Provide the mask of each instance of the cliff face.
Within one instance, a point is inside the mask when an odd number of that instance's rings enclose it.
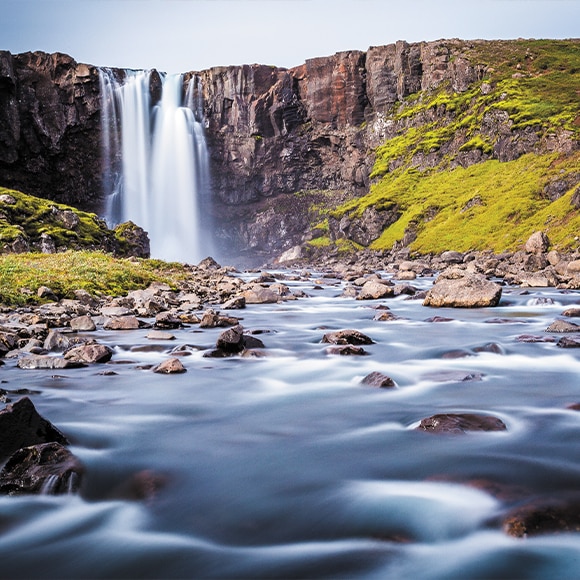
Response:
[[[399,201],[366,202],[369,192],[378,180],[409,167],[421,172],[471,166],[489,160],[512,161],[527,153],[572,152],[579,142],[564,126],[538,129],[511,98],[512,85],[504,90],[498,72],[515,83],[530,78],[534,55],[520,41],[498,43],[451,41],[410,44],[404,42],[312,59],[291,70],[258,65],[213,68],[200,73],[210,155],[216,232],[225,253],[262,252],[267,258],[318,236],[348,240],[366,246],[375,242],[389,225],[396,224],[403,214]],[[61,55],[0,53],[0,184],[90,209],[98,209],[101,199],[100,114],[98,70]],[[403,240],[413,240],[413,220]],[[186,86],[195,73],[185,73]],[[539,77],[547,71],[537,66]],[[426,220],[437,210],[428,210]]]
[[[95,67],[77,63],[65,54],[26,53],[15,55],[0,50],[0,182],[2,186],[16,188],[38,196],[49,197],[57,201],[95,210],[99,207],[101,192],[99,112],[100,106],[98,71]]]

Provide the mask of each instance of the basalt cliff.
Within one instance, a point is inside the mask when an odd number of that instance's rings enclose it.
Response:
[[[224,254],[261,254],[268,259],[294,247],[294,253],[369,248],[379,251],[405,247],[420,253],[476,249],[506,250],[522,244],[532,231],[545,230],[556,245],[575,249],[574,233],[580,204],[580,68],[580,41],[448,41],[409,44],[404,42],[309,60],[297,68],[285,69],[261,65],[218,67],[196,73],[202,79],[204,116],[211,160],[213,225]],[[61,54],[26,53],[19,56],[0,51],[0,184],[97,212],[102,204],[102,167],[100,147],[100,94],[98,69]],[[152,82],[151,92],[154,99],[159,88]],[[185,74],[186,86],[195,73]]]

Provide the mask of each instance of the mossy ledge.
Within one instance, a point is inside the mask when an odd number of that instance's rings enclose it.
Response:
[[[147,236],[141,229],[130,222],[117,226],[114,230],[109,229],[104,221],[95,214],[81,211],[73,207],[30,195],[11,189],[0,187],[0,253],[11,253],[34,252],[52,253],[68,250],[88,250],[109,252],[117,256],[128,256],[149,257],[149,248]]]

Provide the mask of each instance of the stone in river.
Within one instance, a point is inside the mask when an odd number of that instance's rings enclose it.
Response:
[[[216,347],[226,353],[233,354],[239,353],[245,349],[244,342],[243,327],[239,324],[221,333],[217,340]]]
[[[422,379],[438,382],[468,382],[481,381],[484,375],[481,373],[458,370],[438,370],[422,375]]]
[[[385,282],[374,280],[368,280],[363,286],[356,300],[368,300],[379,299],[387,297],[394,296],[394,290],[393,286]]]
[[[152,330],[147,334],[146,338],[152,340],[175,340],[176,336],[170,333],[158,330]]]
[[[580,317],[580,308],[575,308],[571,307],[562,312],[562,315],[568,317]]]
[[[130,315],[126,316],[123,316],[107,319],[103,325],[104,330],[135,330],[139,328],[139,320],[135,316]]]
[[[357,346],[348,344],[346,345],[342,345],[330,347],[326,349],[326,353],[332,355],[353,356],[364,356],[370,354],[361,347],[362,346]]]
[[[62,357],[43,355],[28,355],[19,359],[17,364],[18,368],[29,370],[35,370],[44,369],[51,370],[73,368],[78,368],[84,366],[84,364],[80,362],[66,359]]]
[[[261,304],[276,303],[280,300],[280,296],[276,293],[268,288],[264,288],[258,284],[254,284],[242,293],[244,299],[247,304]]]
[[[374,321],[382,321],[382,322],[399,320],[402,318],[398,316],[389,311],[381,311],[376,314],[373,318]]]
[[[374,341],[368,336],[357,330],[349,329],[342,330],[328,333],[326,333],[323,337],[321,342],[324,343],[340,345],[365,345],[374,344]]]
[[[90,364],[99,363],[105,363],[112,359],[113,349],[106,345],[96,344],[86,344],[75,347],[66,352],[64,356],[65,359],[78,362]]]
[[[503,525],[505,533],[511,536],[519,538],[548,534],[576,532],[580,531],[580,497],[576,494],[567,498],[545,498],[532,500],[527,504],[511,510],[504,519]]]
[[[181,320],[173,315],[170,311],[164,311],[157,314],[155,318],[155,322],[154,326],[158,329],[175,329],[180,328],[184,325]]]
[[[239,323],[239,319],[235,317],[224,316],[212,309],[207,309],[204,313],[201,319],[200,324],[200,328],[211,328],[233,326],[237,325]]]
[[[475,414],[463,413],[465,414],[437,414],[422,420],[420,424],[416,429],[422,431],[433,433],[440,433],[461,434],[470,431],[504,431],[507,429],[505,424],[498,418],[492,416]]]
[[[557,346],[561,348],[580,348],[580,338],[568,337],[561,337],[557,343]]]
[[[246,309],[246,299],[242,296],[232,298],[226,302],[221,306],[224,310],[237,309]]]
[[[43,345],[45,350],[50,351],[64,351],[70,346],[70,342],[69,338],[60,332],[53,330],[51,330],[45,340]]]
[[[153,369],[153,372],[161,374],[178,374],[186,372],[186,369],[178,358],[171,358],[164,361],[158,365]]]
[[[546,328],[546,332],[561,333],[580,332],[580,325],[575,324],[564,320],[557,319],[551,324]]]
[[[9,495],[37,494],[41,493],[51,495],[65,494],[77,491],[80,485],[84,469],[79,460],[68,450],[56,441],[18,449],[8,460],[0,473],[0,492]]]
[[[91,332],[96,330],[96,326],[91,316],[87,315],[84,315],[71,319],[70,326],[73,331],[82,332]]]
[[[439,276],[433,286],[428,292],[423,304],[423,306],[465,308],[488,307],[495,306],[499,303],[502,292],[501,285],[488,280],[484,276],[477,274],[460,274],[456,273],[444,273]]]
[[[523,335],[519,335],[516,339],[517,342],[528,343],[552,343],[556,341],[554,337],[546,336],[541,336],[525,334]]]
[[[8,405],[0,413],[0,463],[20,448],[50,442],[55,442],[63,444],[68,444],[66,437],[53,425],[39,414],[29,397],[23,397],[14,403]]]
[[[394,380],[388,376],[380,372],[375,371],[369,374],[362,379],[361,383],[363,384],[381,388],[392,388],[397,386]]]

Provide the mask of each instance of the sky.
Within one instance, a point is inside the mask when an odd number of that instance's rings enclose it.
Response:
[[[166,72],[200,71],[215,66],[259,63],[290,68],[304,63],[307,59],[347,50],[361,50],[402,40],[411,42],[449,38],[473,39],[568,38],[580,36],[580,0],[71,0],[0,0],[0,49],[16,53],[38,50],[67,53],[79,62],[100,66],[140,69],[154,68]]]

